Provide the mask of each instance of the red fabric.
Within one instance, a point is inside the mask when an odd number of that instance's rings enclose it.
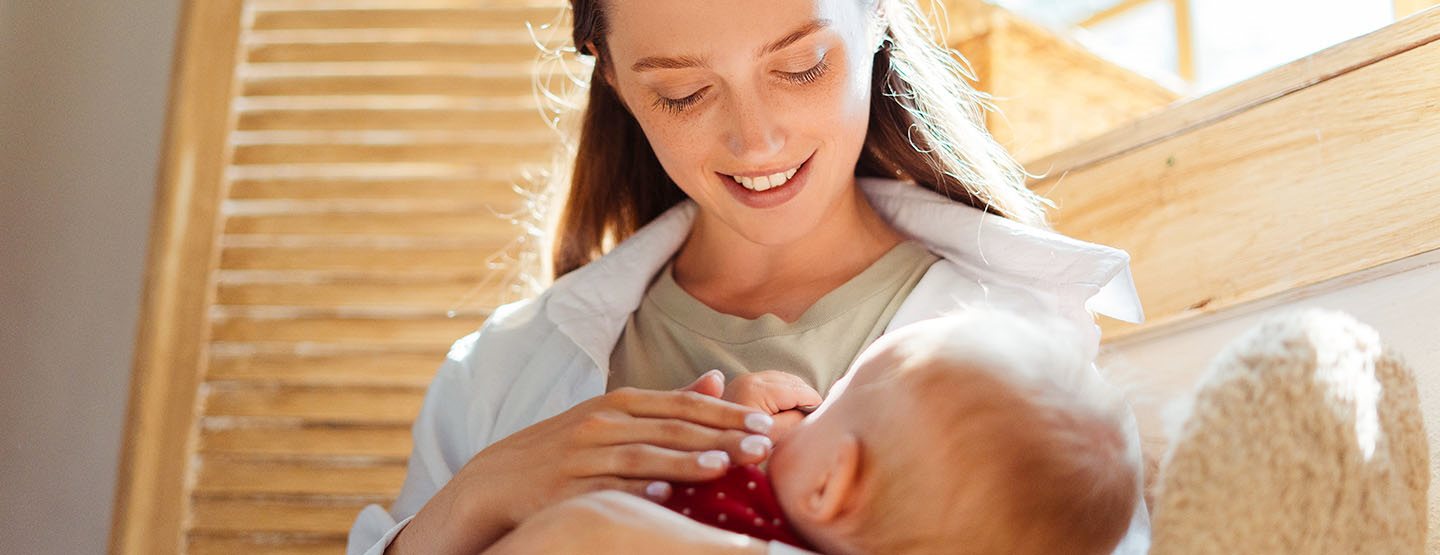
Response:
[[[674,483],[671,497],[662,505],[702,523],[768,541],[773,540],[814,551],[813,547],[803,540],[784,516],[767,475],[754,465],[734,466],[721,478],[706,483]]]

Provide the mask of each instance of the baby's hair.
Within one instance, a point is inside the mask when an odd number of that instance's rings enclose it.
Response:
[[[903,347],[907,357],[897,363],[898,379],[909,381],[913,407],[877,411],[878,429],[925,429],[886,418],[898,414],[930,420],[940,432],[907,442],[905,433],[873,434],[879,444],[866,446],[862,469],[874,486],[860,514],[853,543],[864,553],[1109,553],[1125,534],[1141,493],[1140,459],[1133,421],[1120,391],[1109,386],[1084,357],[1075,328],[1058,318],[1024,318],[1008,311],[973,307],[920,323],[890,339],[890,345]],[[923,479],[948,472],[940,481]]]

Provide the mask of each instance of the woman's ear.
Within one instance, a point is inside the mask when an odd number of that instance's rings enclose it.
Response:
[[[594,41],[586,41],[583,48],[584,53],[587,54],[596,60],[596,72],[618,96],[618,89],[616,86],[615,79],[610,67],[602,57],[598,47]]]
[[[861,445],[859,439],[852,433],[846,432],[838,441],[835,451],[828,461],[822,461],[824,467],[820,469],[821,479],[816,488],[807,493],[803,506],[810,520],[817,523],[832,522],[844,513],[857,493],[857,486],[861,461]]]

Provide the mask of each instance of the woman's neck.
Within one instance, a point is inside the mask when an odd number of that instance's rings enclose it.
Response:
[[[723,224],[709,220],[702,212],[676,258],[672,272],[676,283],[697,299],[720,312],[752,319],[771,312],[786,322],[794,322],[818,299],[858,274],[905,238],[876,213],[858,187],[853,187],[853,194],[843,196],[834,211],[811,233],[798,240],[781,245],[761,245],[744,238]]]

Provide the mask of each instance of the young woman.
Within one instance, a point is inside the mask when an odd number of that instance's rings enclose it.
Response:
[[[560,216],[553,263],[556,282],[538,297],[498,308],[479,331],[459,340],[439,370],[413,429],[414,447],[405,484],[393,508],[366,507],[350,531],[350,553],[479,553],[522,525],[504,544],[515,552],[765,552],[767,546],[658,512],[636,496],[576,496],[598,490],[617,490],[654,498],[668,495],[667,482],[717,478],[729,464],[756,462],[768,455],[772,417],[715,398],[723,386],[711,367],[731,378],[762,370],[785,371],[824,394],[864,346],[890,329],[972,303],[1062,314],[1091,330],[1091,356],[1099,341],[1091,310],[1134,321],[1140,316],[1124,252],[1047,232],[1041,199],[1025,188],[1025,174],[983,127],[984,98],[961,79],[962,68],[933,38],[913,0],[743,0],[679,2],[572,0],[574,45],[596,60],[566,204]],[[1143,549],[1149,537],[1143,505],[1122,550]]]

